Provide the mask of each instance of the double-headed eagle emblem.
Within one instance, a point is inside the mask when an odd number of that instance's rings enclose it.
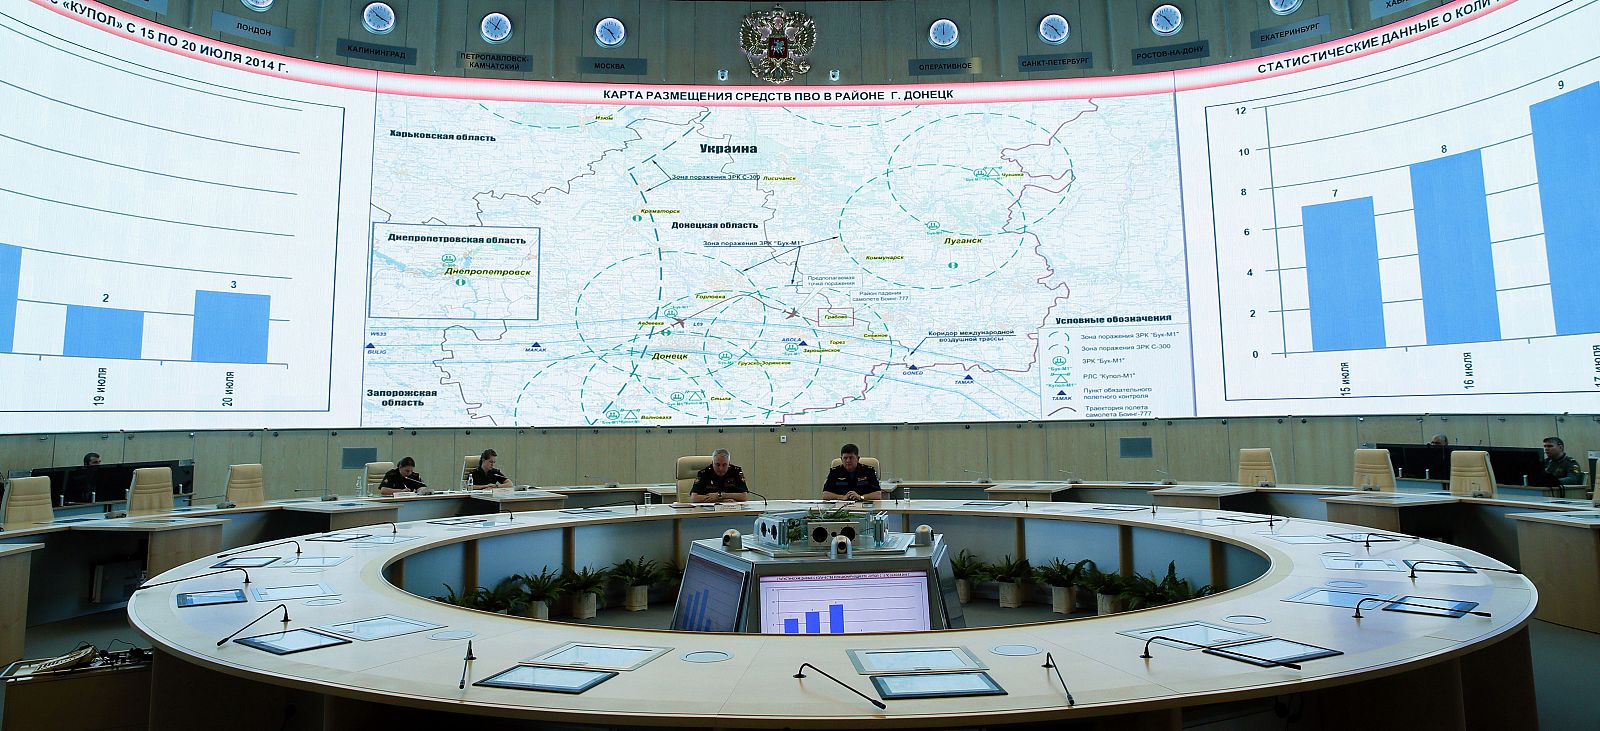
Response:
[[[740,47],[750,62],[752,71],[756,77],[772,83],[785,83],[810,70],[809,57],[816,44],[816,27],[814,19],[802,12],[784,10],[778,5],[769,10],[755,11],[745,16],[740,26]]]

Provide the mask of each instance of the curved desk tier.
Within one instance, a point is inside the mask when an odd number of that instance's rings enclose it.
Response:
[[[340,601],[290,600],[291,628],[313,627],[390,614],[475,634],[470,680],[458,690],[467,641],[430,639],[433,630],[279,656],[221,639],[278,603],[266,601],[178,609],[174,594],[241,586],[236,572],[139,591],[127,606],[131,622],[158,650],[154,693],[176,700],[157,706],[151,727],[173,727],[238,711],[239,702],[281,703],[316,697],[327,729],[423,718],[430,712],[556,722],[658,726],[837,728],[868,723],[890,727],[999,724],[1105,717],[1175,728],[1184,708],[1297,693],[1318,697],[1325,718],[1371,713],[1399,696],[1451,718],[1516,725],[1533,719],[1525,626],[1538,596],[1524,576],[1496,572],[1418,574],[1328,568],[1325,553],[1399,560],[1459,560],[1475,566],[1503,567],[1483,554],[1423,539],[1293,544],[1286,537],[1366,532],[1364,528],[1300,519],[1223,525],[1220,511],[1177,509],[1120,513],[1092,503],[968,506],[952,501],[878,504],[909,526],[929,522],[956,550],[983,541],[1041,560],[1115,550],[1118,558],[1101,567],[1199,562],[1224,577],[1253,561],[1260,577],[1218,595],[1164,607],[1087,619],[924,633],[783,636],[641,630],[524,619],[459,608],[408,593],[397,586],[470,571],[485,585],[508,573],[572,565],[583,549],[631,552],[652,545],[678,553],[691,540],[749,523],[759,509],[676,510],[662,505],[583,515],[553,511],[525,512],[483,528],[422,522],[400,524],[394,534],[414,539],[380,545],[300,539],[304,557],[345,557],[327,569],[249,568],[253,588],[315,583],[330,585]],[[853,667],[847,650],[962,645],[985,664],[1006,695],[888,701],[884,712],[814,672],[796,680],[796,667],[807,661],[874,697],[872,682]],[[667,653],[577,695],[480,687],[470,684],[568,642],[665,648]],[[1197,620],[1338,650],[1342,655],[1307,661],[1300,670],[1252,665],[1214,655],[1157,645],[1142,659],[1143,641],[1117,633]],[[1285,602],[1284,597],[1331,583],[1361,591],[1475,601],[1493,617],[1439,617],[1364,608],[1365,619],[1353,619],[1350,608]],[[1044,653],[1015,658],[992,651],[1002,645],[1028,645],[1053,654],[1077,704],[1070,708],[1053,671],[1041,667]],[[215,556],[181,566],[154,579],[164,581],[211,571]],[[731,654],[721,663],[686,662],[684,654],[709,649]],[[292,545],[238,552],[240,556],[294,556]],[[240,636],[266,634],[283,627],[274,614]],[[391,535],[387,524],[363,532]],[[772,510],[804,505],[773,501]]]

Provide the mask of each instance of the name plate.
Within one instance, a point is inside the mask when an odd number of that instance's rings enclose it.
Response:
[[[578,57],[578,73],[625,75],[645,75],[647,71],[647,59],[641,58],[622,58]]]
[[[1093,66],[1092,59],[1092,53],[1086,52],[1072,53],[1018,56],[1018,71],[1024,73],[1031,72],[1061,70],[1076,68],[1089,68]]]
[[[1160,46],[1132,49],[1133,65],[1144,65],[1191,60],[1209,57],[1209,40],[1200,40],[1190,42]]]
[[[532,70],[532,55],[524,54],[459,52],[457,62],[459,67],[481,70],[527,72]]]
[[[1369,0],[1369,15],[1371,19],[1376,19],[1411,8],[1424,4],[1428,0]]]
[[[340,37],[337,42],[336,54],[343,57],[407,65],[417,65],[417,49],[412,47],[400,47],[369,43]]]
[[[220,33],[247,38],[269,44],[290,48],[294,42],[295,33],[293,29],[262,22],[249,18],[237,16],[220,11],[213,11],[211,19],[212,28]]]
[[[981,58],[977,57],[969,58],[946,58],[912,59],[908,62],[908,73],[912,76],[947,75],[974,75],[982,73],[981,64]]]
[[[1253,32],[1251,38],[1252,48],[1262,48],[1299,39],[1310,38],[1326,35],[1330,30],[1329,16],[1324,15],[1310,19],[1257,30]]]
[[[130,6],[147,10],[155,13],[159,15],[165,15],[168,11],[168,0],[123,0],[124,3]]]

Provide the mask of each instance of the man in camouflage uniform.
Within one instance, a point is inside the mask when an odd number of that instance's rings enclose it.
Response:
[[[1542,460],[1542,465],[1544,472],[1556,480],[1559,484],[1567,486],[1584,484],[1584,473],[1577,460],[1565,453],[1563,439],[1553,436],[1543,440],[1543,447],[1546,455]]]

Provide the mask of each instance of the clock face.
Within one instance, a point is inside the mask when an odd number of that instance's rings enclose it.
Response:
[[[1275,14],[1282,15],[1287,15],[1293,13],[1301,7],[1303,0],[1268,0],[1270,8]]]
[[[263,12],[271,8],[274,0],[241,0],[242,4],[253,11]]]
[[[362,17],[364,27],[370,32],[376,34],[386,34],[394,29],[396,21],[396,14],[390,6],[382,2],[372,2],[365,7]]]
[[[959,30],[956,24],[948,19],[939,19],[929,26],[929,43],[937,48],[946,49],[956,46],[959,39]]]
[[[1183,24],[1182,12],[1177,6],[1170,4],[1164,4],[1157,8],[1151,15],[1150,24],[1153,31],[1157,34],[1163,36],[1170,36],[1179,32]]]
[[[504,14],[496,12],[485,15],[480,24],[480,30],[482,38],[489,43],[502,43],[510,39],[512,32],[511,20]]]
[[[618,19],[609,16],[599,21],[595,27],[595,38],[598,45],[607,48],[613,48],[621,46],[626,40],[626,30],[624,24]]]
[[[1044,17],[1040,22],[1038,28],[1038,35],[1042,42],[1053,45],[1058,45],[1066,41],[1070,33],[1070,27],[1067,20],[1059,14],[1052,14]]]

